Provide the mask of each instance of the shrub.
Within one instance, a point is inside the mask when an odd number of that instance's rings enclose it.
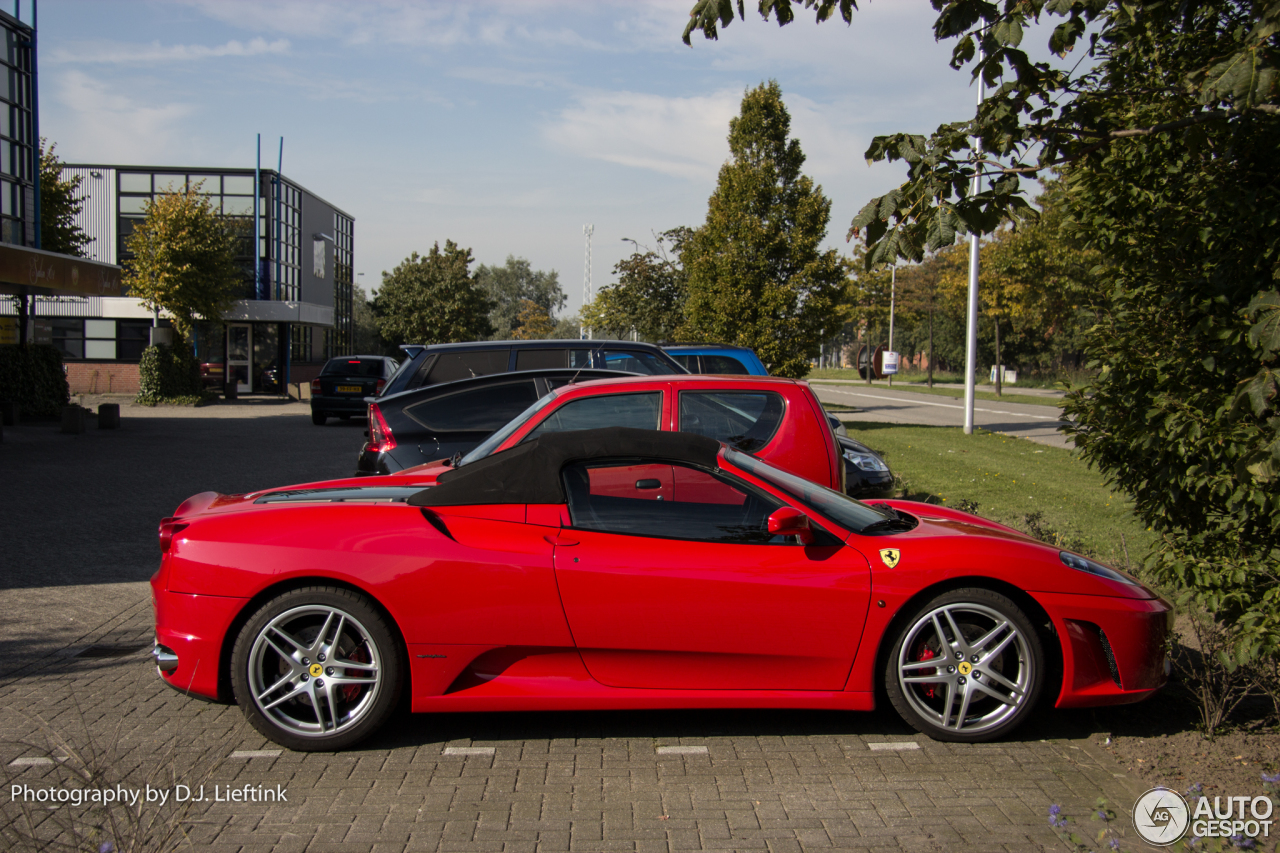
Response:
[[[199,365],[190,348],[183,343],[172,347],[163,344],[147,347],[143,352],[139,367],[139,389],[138,402],[147,405],[172,402],[184,402],[193,397],[197,399],[203,394],[199,371]]]
[[[61,352],[50,345],[30,345],[24,348],[15,346],[0,346],[0,400],[16,402],[22,415],[40,417],[56,417],[69,401],[69,388],[63,368]]]

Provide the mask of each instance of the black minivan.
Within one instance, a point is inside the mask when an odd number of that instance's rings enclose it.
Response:
[[[689,372],[659,347],[641,342],[601,340],[511,340],[430,345],[401,345],[408,358],[377,396],[387,396],[431,385],[497,373],[558,368],[593,368],[647,375],[685,374]]]

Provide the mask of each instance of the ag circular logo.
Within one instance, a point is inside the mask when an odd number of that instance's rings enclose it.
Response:
[[[1144,840],[1155,846],[1168,846],[1179,840],[1186,833],[1190,820],[1190,812],[1186,802],[1180,794],[1167,788],[1158,787],[1145,792],[1136,802],[1132,813],[1134,827]]]

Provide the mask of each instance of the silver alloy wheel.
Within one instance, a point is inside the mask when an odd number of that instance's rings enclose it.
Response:
[[[896,666],[898,685],[914,712],[937,727],[959,734],[978,735],[1000,726],[1024,706],[1035,683],[1035,660],[1028,641],[1011,618],[995,609],[971,602],[947,603],[924,613],[910,628],[900,646]]]
[[[247,675],[253,701],[259,712],[276,726],[294,735],[312,738],[326,737],[347,731],[368,715],[382,688],[380,676],[383,669],[382,653],[364,626],[351,615],[335,607],[317,604],[294,607],[275,617],[257,633],[249,655]]]

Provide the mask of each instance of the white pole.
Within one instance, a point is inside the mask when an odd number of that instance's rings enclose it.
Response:
[[[966,361],[964,434],[973,434],[974,421],[975,381],[978,331],[979,283],[979,236],[974,232],[970,237],[969,278],[968,297]],[[972,185],[972,195],[976,196],[980,192],[981,184],[980,171],[981,165],[975,162],[975,172]],[[983,78],[979,74],[978,104],[979,108],[984,100],[985,86]],[[975,143],[975,152],[981,154],[980,136]]]
[[[584,286],[583,309],[592,302],[592,273],[591,250],[591,239],[595,228],[592,224],[583,225],[583,231],[585,238]],[[592,329],[580,323],[580,339],[592,339]]]
[[[896,259],[891,271],[891,303],[889,333],[889,351],[894,353],[894,346],[893,342],[894,332],[895,300],[896,296]],[[888,386],[892,387],[893,374],[888,374]]]

